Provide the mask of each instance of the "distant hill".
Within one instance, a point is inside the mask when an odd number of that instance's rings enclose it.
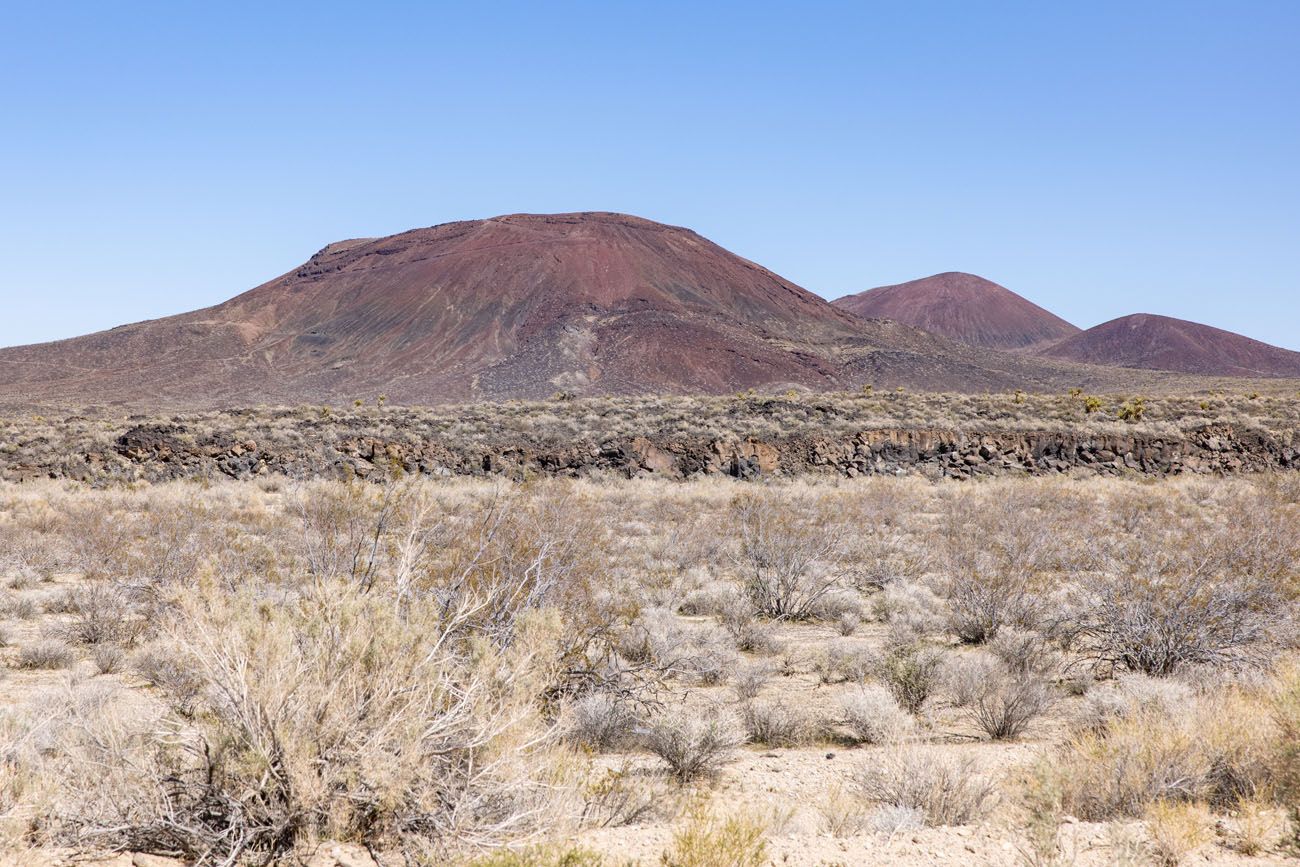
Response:
[[[835,300],[836,306],[860,316],[892,319],[970,345],[999,350],[1020,350],[1063,339],[1079,332],[1078,328],[1002,286],[973,274],[948,272],[900,284],[879,287]]]
[[[440,225],[387,237],[331,243],[299,268],[214,307],[51,343],[0,350],[0,405],[95,404],[135,407],[216,407],[255,404],[338,403],[386,394],[395,404],[547,397],[552,394],[725,393],[752,388],[848,389],[864,383],[944,391],[1055,390],[1081,379],[1075,367],[1060,362],[1011,356],[954,343],[901,324],[860,318],[688,230],[620,214],[596,212],[548,215],[520,214]],[[1040,335],[1022,324],[1020,341]]]
[[[1209,376],[1300,377],[1300,353],[1273,346],[1235,333],[1205,325],[1153,314],[1134,314],[1107,322],[1077,334],[1041,351],[1043,357],[1079,363],[1170,371]]]

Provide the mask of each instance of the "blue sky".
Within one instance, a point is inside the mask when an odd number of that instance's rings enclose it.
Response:
[[[1300,350],[1300,2],[1188,2],[604,3],[10,3],[0,27],[0,346],[54,339],[216,303],[296,266],[329,241],[516,211],[618,210],[689,227],[827,297],[949,270],[979,272],[1085,327],[1131,312],[1154,312],[1203,321]]]

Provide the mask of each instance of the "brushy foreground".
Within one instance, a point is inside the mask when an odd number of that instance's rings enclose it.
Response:
[[[800,479],[778,482],[400,480],[384,485],[268,479],[97,490],[56,482],[0,487],[0,696],[0,841],[9,852],[150,852],[207,864],[261,863],[312,853],[324,840],[363,846],[383,863],[588,864],[766,864],[799,835],[874,852],[964,826],[1011,841],[1006,863],[1178,863],[1195,850],[1235,858],[1282,854],[1300,833],[1300,675],[1296,661],[1300,565],[1300,476],[1280,474],[1248,479],[1161,481],[1022,479],[960,484],[908,479]],[[762,781],[761,762],[788,761],[780,786]],[[1093,837],[1066,833],[1082,821]]]

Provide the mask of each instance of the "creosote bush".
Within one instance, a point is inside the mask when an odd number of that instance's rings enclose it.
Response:
[[[1162,574],[1134,571],[1089,576],[1081,583],[1072,643],[1101,669],[1126,671],[1165,676],[1188,666],[1258,664],[1270,651],[1269,640],[1291,628],[1291,611],[1277,584],[1270,579],[1176,571]]]
[[[992,740],[1008,740],[1016,738],[1037,718],[1050,708],[1055,699],[1051,685],[1035,673],[1004,666],[989,672],[989,677],[976,688],[969,709],[969,714],[976,725]]]
[[[937,648],[914,645],[905,645],[892,648],[878,660],[876,673],[904,709],[913,714],[919,712],[926,701],[940,685],[945,659],[944,653]]]
[[[846,525],[817,502],[791,504],[783,501],[773,492],[756,492],[739,495],[732,503],[731,516],[737,538],[733,564],[745,590],[757,611],[764,616],[779,619],[803,619],[809,617],[827,596],[847,583],[847,571],[841,560],[847,534]]]

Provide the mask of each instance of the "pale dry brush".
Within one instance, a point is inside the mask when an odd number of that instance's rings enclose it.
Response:
[[[882,806],[918,810],[924,817],[925,824],[931,826],[964,825],[982,817],[994,802],[996,788],[992,780],[983,774],[970,758],[955,758],[928,751],[916,746],[909,746],[890,751],[859,772],[855,779],[859,792],[868,802]]]
[[[729,517],[736,538],[731,565],[758,613],[769,618],[798,620],[811,616],[820,602],[829,594],[849,584],[850,570],[840,557],[849,537],[848,526],[822,502],[805,498],[793,500],[786,494],[764,489],[736,496],[731,506]]]
[[[744,726],[733,713],[720,709],[709,710],[674,707],[662,711],[649,721],[644,738],[645,747],[665,763],[673,777],[682,784],[715,775],[734,757],[735,750],[745,742]]]

